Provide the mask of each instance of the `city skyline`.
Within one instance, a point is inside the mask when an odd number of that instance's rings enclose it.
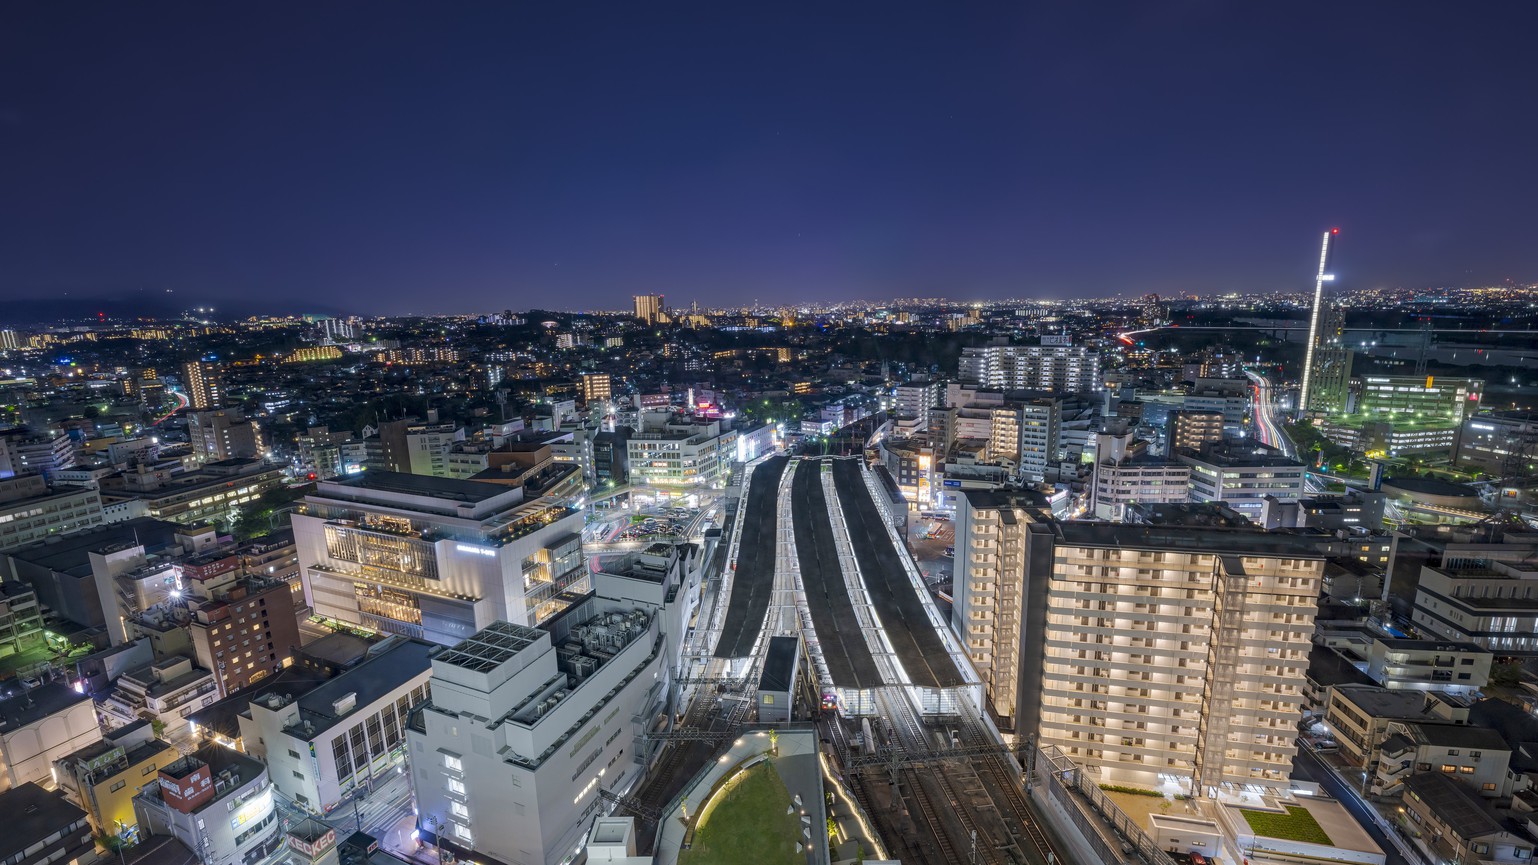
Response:
[[[941,17],[919,7],[833,10],[611,9],[600,20],[551,9],[474,6],[448,16],[411,8],[309,10],[300,27],[285,16],[174,6],[138,7],[74,19],[46,7],[13,14],[0,71],[30,85],[0,102],[0,121],[16,165],[0,233],[6,298],[173,296],[218,307],[258,295],[278,306],[312,302],[379,315],[549,306],[620,309],[637,292],[738,304],[771,298],[934,296],[983,299],[1302,290],[1310,277],[1306,237],[1338,224],[1354,249],[1338,287],[1498,284],[1538,278],[1525,237],[1533,178],[1509,171],[1538,120],[1507,108],[1521,102],[1520,36],[1532,10],[1510,4],[1474,23],[1451,26],[1433,5],[1338,9],[1205,7],[978,11]]]

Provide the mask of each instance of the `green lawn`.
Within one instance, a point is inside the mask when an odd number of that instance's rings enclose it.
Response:
[[[1257,835],[1311,844],[1332,845],[1331,840],[1316,820],[1304,807],[1284,806],[1288,814],[1280,814],[1275,812],[1244,809],[1239,810],[1251,828]]]
[[[797,841],[801,839],[800,815],[785,813],[792,803],[791,796],[772,765],[765,761],[735,776],[700,816],[692,848],[681,852],[678,865],[794,865],[805,860],[795,852]],[[813,831],[827,831],[814,815]]]

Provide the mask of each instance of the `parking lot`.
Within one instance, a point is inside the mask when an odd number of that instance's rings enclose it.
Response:
[[[937,520],[922,518],[915,515],[911,521],[907,540],[926,582],[932,589],[937,588],[949,593],[953,574],[954,522],[947,520]]]

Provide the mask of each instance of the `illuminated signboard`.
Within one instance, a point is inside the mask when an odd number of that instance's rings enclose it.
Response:
[[[259,795],[249,800],[234,811],[230,820],[232,830],[238,830],[246,824],[263,818],[272,811],[273,804],[272,789],[268,788]]]
[[[482,547],[464,544],[456,544],[455,549],[458,551],[489,557],[494,557],[498,554],[496,550]]]

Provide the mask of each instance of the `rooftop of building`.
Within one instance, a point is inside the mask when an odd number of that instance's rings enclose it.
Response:
[[[1464,748],[1482,751],[1498,751],[1510,749],[1499,732],[1492,728],[1468,724],[1426,722],[1406,725],[1413,739],[1418,742],[1437,747]]]
[[[34,782],[28,782],[0,794],[0,812],[6,815],[7,832],[0,834],[0,860],[9,861],[24,854],[30,848],[44,843],[47,838],[73,824],[86,819],[86,812],[65,800],[60,794],[48,791]]]
[[[266,773],[266,767],[260,760],[233,749],[216,744],[206,744],[158,770],[173,778],[184,779],[205,765],[215,782],[216,792],[214,797],[193,810],[197,813],[220,803],[226,794],[252,783]],[[136,797],[162,798],[160,785],[151,783],[143,785]]]
[[[1258,529],[1124,524],[1086,521],[1062,522],[1053,521],[1061,543],[1084,546],[1176,551],[1247,556],[1283,556],[1295,558],[1326,558],[1329,554],[1326,550],[1327,543],[1334,540],[1330,534],[1306,534]]]
[[[790,691],[793,686],[799,648],[799,638],[792,636],[779,635],[770,637],[759,683],[759,690],[773,692]]]
[[[240,738],[239,716],[246,713],[251,703],[265,698],[271,694],[280,694],[285,702],[294,700],[322,684],[327,679],[317,673],[298,667],[289,667],[189,715],[187,719],[200,730],[205,730],[232,741]]]
[[[1286,456],[1279,450],[1259,445],[1223,442],[1205,444],[1199,454],[1189,453],[1181,455],[1184,459],[1224,468],[1304,468],[1303,463]]]
[[[6,735],[90,699],[91,698],[60,682],[47,682],[35,688],[23,688],[0,702],[0,735]]]
[[[1375,686],[1375,681],[1349,659],[1334,649],[1315,644],[1310,649],[1307,677],[1317,685],[1323,687],[1335,687],[1343,685],[1360,685]]]
[[[1132,503],[1126,507],[1136,515],[1138,520],[1153,526],[1165,527],[1250,529],[1255,527],[1251,520],[1220,501],[1199,503]]]
[[[379,640],[366,637],[346,631],[337,631],[304,644],[299,653],[321,662],[341,667],[348,667],[362,660]]]
[[[339,487],[349,487],[379,492],[428,497],[471,503],[481,503],[506,493],[506,489],[500,486],[472,481],[407,473],[375,470],[365,472],[343,481],[329,481],[320,485],[319,494],[324,496],[328,488]]]
[[[1335,688],[1334,693],[1357,707],[1368,716],[1377,718],[1414,719],[1426,716],[1427,696],[1423,691],[1390,689],[1374,685],[1342,685]]]
[[[1050,511],[1051,503],[1047,496],[1035,489],[1018,489],[1016,490],[967,490],[963,493],[974,510],[1018,509]]]
[[[1383,485],[1407,492],[1432,495],[1478,498],[1478,492],[1474,487],[1449,481],[1427,477],[1396,477],[1383,479]]]
[[[370,658],[326,681],[299,697],[299,722],[285,731],[304,740],[312,740],[350,716],[355,709],[351,708],[338,712],[336,707],[352,694],[354,707],[366,707],[415,678],[431,668],[431,653],[439,647],[424,641],[404,638],[391,638],[389,642],[378,644]]]
[[[1490,650],[1470,642],[1444,640],[1379,637],[1375,640],[1391,650],[1411,651],[1464,652],[1482,654],[1490,654]]]
[[[84,575],[90,574],[90,554],[110,546],[131,543],[143,544],[149,551],[159,550],[172,542],[174,534],[189,528],[176,523],[143,517],[55,536],[5,551],[5,554],[22,561],[57,572]]]
[[[1467,786],[1440,772],[1423,772],[1411,775],[1404,783],[1408,792],[1418,798],[1450,828],[1464,838],[1473,838],[1500,832],[1505,829],[1504,823],[1491,806]]]
[[[545,632],[539,629],[515,624],[500,620],[432,657],[434,662],[455,666],[474,672],[487,672],[508,661],[524,649],[536,643]]]

